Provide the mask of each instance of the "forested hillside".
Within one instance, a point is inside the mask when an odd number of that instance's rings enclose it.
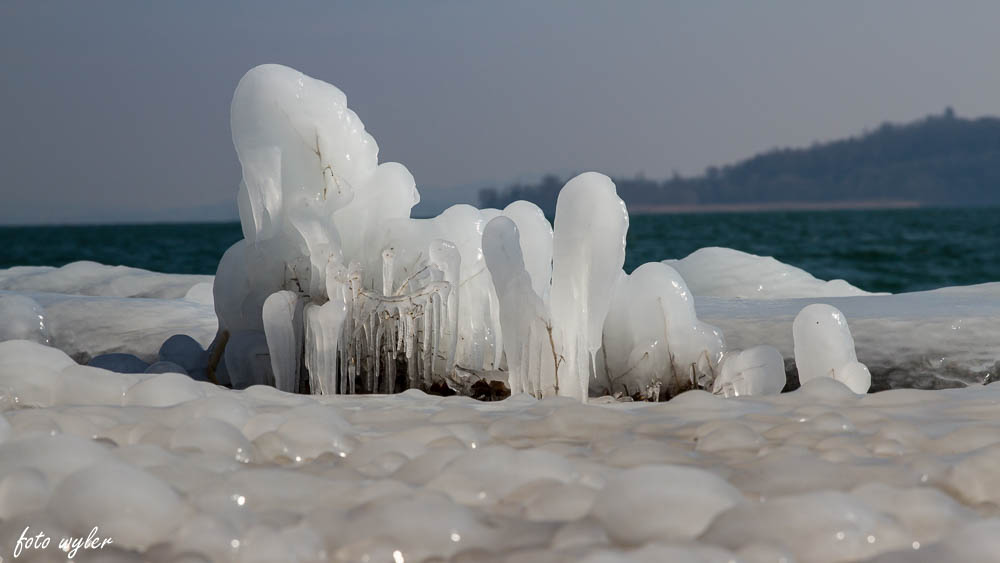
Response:
[[[928,205],[967,205],[1000,203],[1000,119],[991,117],[972,119],[957,118],[949,108],[944,113],[904,125],[884,124],[877,129],[848,139],[816,144],[808,148],[773,150],[731,165],[708,168],[702,176],[676,177],[661,181],[643,178],[615,179],[620,197],[633,209],[692,205],[865,202],[911,202]],[[548,175],[537,184],[515,185],[502,190],[489,189],[480,190],[480,204],[489,207],[502,207],[518,198],[538,203],[548,214],[554,210],[556,197],[566,179]]]

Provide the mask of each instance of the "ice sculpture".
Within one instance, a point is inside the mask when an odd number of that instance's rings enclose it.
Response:
[[[607,391],[656,399],[661,395],[672,396],[689,388],[710,388],[725,347],[724,339],[719,329],[698,320],[693,299],[683,279],[673,268],[662,263],[651,262],[640,266],[630,276],[622,273],[615,287],[610,309],[603,330],[604,343],[601,358]]]
[[[802,309],[793,322],[794,355],[800,381],[803,385],[810,380],[822,377],[830,377],[844,384],[854,392],[860,394],[867,393],[871,384],[871,374],[865,365],[857,361],[853,338],[843,313],[834,307],[824,304],[811,304]]]
[[[208,378],[240,388],[264,382],[290,392],[307,388],[314,393],[389,392],[444,383],[464,389],[470,378],[505,381],[514,392],[587,398],[593,383],[618,374],[597,359],[619,366],[628,363],[614,354],[601,354],[607,317],[622,278],[628,215],[609,178],[593,172],[571,179],[559,195],[554,228],[535,205],[520,200],[501,210],[455,205],[430,220],[408,217],[419,198],[412,175],[400,163],[377,163],[378,146],[337,88],[280,65],[264,65],[247,72],[235,91],[231,112],[233,140],[244,173],[237,197],[244,237],[221,258],[212,292],[220,329],[209,352]],[[710,383],[723,346],[719,332],[698,323],[682,279],[665,265],[651,268],[674,273],[651,278],[631,290],[644,310],[659,300],[654,320],[635,321],[638,346],[649,346],[652,333],[669,336],[663,365],[702,386]],[[659,366],[634,372],[660,377]],[[675,284],[656,289],[658,282]]]
[[[741,351],[735,350],[726,353],[720,365],[720,372],[713,385],[713,393],[727,397],[770,395],[780,393],[786,384],[786,375],[782,355],[776,348],[766,345],[761,345]]]

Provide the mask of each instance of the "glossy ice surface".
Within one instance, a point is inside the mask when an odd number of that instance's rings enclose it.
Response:
[[[1000,460],[1000,386],[937,391],[897,390],[860,396],[830,378],[820,378],[791,393],[771,397],[728,399],[690,390],[666,404],[603,402],[585,405],[566,397],[538,400],[522,394],[495,404],[410,391],[394,396],[303,396],[260,386],[234,392],[176,374],[125,375],[77,365],[60,351],[27,341],[0,342],[0,388],[4,389],[0,430],[0,539],[9,546],[27,525],[53,536],[86,534],[94,525],[115,542],[96,555],[115,561],[418,561],[435,558],[463,561],[849,561],[986,561],[996,554],[1000,487],[995,469]]]

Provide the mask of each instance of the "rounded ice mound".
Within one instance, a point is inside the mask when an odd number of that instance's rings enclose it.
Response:
[[[611,538],[622,543],[636,545],[659,540],[692,540],[707,529],[716,516],[745,501],[742,494],[730,484],[713,474],[703,470],[688,467],[664,465],[660,466],[642,466],[623,471],[610,480],[595,500],[593,515],[607,530]]]
[[[51,336],[46,322],[43,308],[34,300],[24,295],[0,293],[0,341],[15,340],[28,340],[47,345],[51,344]]]
[[[804,270],[781,262],[771,257],[764,257],[728,248],[709,247],[698,250],[679,260],[664,260],[683,276],[689,287],[696,295],[732,298],[775,299],[814,297],[832,297],[866,295],[871,294],[842,280],[825,281],[816,278]]]
[[[724,355],[720,368],[720,374],[713,384],[713,393],[729,397],[779,394],[786,384],[786,376],[782,354],[775,348],[766,344],[741,351],[732,351]]]
[[[70,475],[54,491],[50,509],[71,533],[85,537],[96,524],[106,536],[113,538],[116,545],[133,548],[143,549],[160,540],[168,538],[170,533],[180,522],[183,511],[183,505],[178,495],[170,486],[143,470],[117,462],[103,462]]]
[[[804,384],[811,380],[822,377],[830,377],[844,384],[854,392],[860,394],[868,393],[871,383],[871,374],[865,365],[858,362],[853,339],[845,317],[841,311],[827,304],[812,304],[802,309],[793,322],[794,355],[800,382]]]

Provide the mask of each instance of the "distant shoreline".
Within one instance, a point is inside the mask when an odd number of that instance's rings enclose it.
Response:
[[[809,211],[854,210],[902,209],[911,209],[923,207],[922,203],[917,201],[893,200],[883,200],[879,201],[848,201],[826,202],[798,202],[742,203],[716,204],[681,204],[659,205],[640,205],[628,206],[628,212],[632,215],[639,215],[699,213],[727,213],[781,211]]]

